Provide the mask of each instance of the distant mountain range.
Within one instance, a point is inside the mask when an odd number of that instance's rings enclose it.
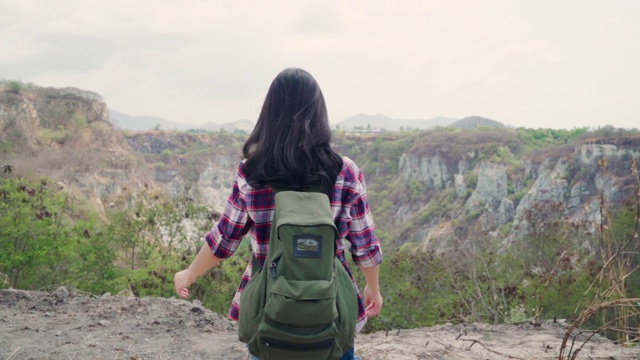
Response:
[[[248,133],[252,132],[255,126],[255,122],[245,119],[238,120],[221,124],[217,124],[212,122],[208,122],[198,127],[199,128],[204,129],[210,131],[218,131],[221,129],[223,129],[230,132],[238,130],[244,131]]]
[[[505,127],[500,122],[478,116],[474,116],[458,119],[443,117],[436,117],[429,119],[395,119],[382,114],[370,115],[361,113],[348,118],[335,125],[340,128],[346,130],[373,130],[382,129],[391,131],[421,129],[427,129],[437,127],[467,128],[484,127]],[[212,122],[208,122],[200,125],[177,122],[154,116],[133,116],[109,109],[111,119],[117,127],[128,130],[139,131],[150,130],[156,128],[166,130],[177,130],[181,131],[194,130],[219,131],[223,129],[230,132],[238,131],[251,132],[255,126],[255,122],[245,119],[219,124]]]
[[[341,128],[346,130],[363,129],[361,130],[374,129],[383,129],[391,131],[399,130],[426,129],[436,127],[473,128],[481,126],[488,127],[504,127],[503,123],[478,116],[472,116],[461,119],[457,119],[445,117],[436,117],[429,119],[395,119],[382,114],[370,115],[361,113],[348,118],[336,124]]]
[[[112,109],[109,109],[111,119],[115,126],[124,129],[137,131],[150,130],[156,128],[168,130],[173,129],[184,131],[185,130],[198,127],[196,125],[180,123],[172,121],[159,117],[142,115],[134,116],[122,113]]]
[[[256,124],[252,121],[243,119],[221,124],[217,124],[212,122],[208,122],[200,125],[185,123],[181,123],[158,117],[142,115],[138,116],[133,116],[122,113],[112,109],[109,109],[111,119],[115,126],[124,129],[136,131],[144,131],[156,128],[166,130],[177,130],[181,131],[192,130],[197,130],[218,131],[222,129],[230,132],[239,131],[251,132]]]

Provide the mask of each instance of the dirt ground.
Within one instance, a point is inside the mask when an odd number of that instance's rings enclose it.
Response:
[[[64,287],[52,293],[9,290],[0,290],[0,360],[33,359],[233,359],[249,359],[244,345],[237,340],[235,323],[202,307],[198,301],[191,302],[177,299],[145,298],[106,295],[101,297],[85,296],[68,292]],[[356,353],[365,360],[396,359],[556,359],[565,329],[563,325],[548,322],[536,327],[528,324],[491,326],[482,324],[448,325],[408,330],[398,330],[361,335],[356,338]],[[597,336],[590,340],[579,354],[578,359],[640,359],[640,347],[628,348],[616,345],[601,337]]]

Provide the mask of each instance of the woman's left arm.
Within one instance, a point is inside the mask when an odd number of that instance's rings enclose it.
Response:
[[[206,242],[201,248],[191,265],[186,269],[175,274],[174,279],[174,284],[176,291],[180,297],[186,299],[189,295],[188,287],[195,282],[197,278],[219,264],[223,259],[217,257],[212,253],[211,249]]]

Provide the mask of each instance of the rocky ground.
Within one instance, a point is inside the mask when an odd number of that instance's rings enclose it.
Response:
[[[37,359],[249,359],[244,345],[237,340],[235,323],[202,307],[197,301],[191,302],[177,299],[145,298],[106,295],[99,297],[70,293],[63,287],[52,293],[9,290],[0,290],[0,360]],[[557,359],[565,327],[548,321],[539,327],[528,324],[491,326],[482,324],[472,324],[464,326],[444,325],[428,328],[401,330],[361,335],[356,338],[356,353],[366,360],[394,359]],[[640,359],[640,347],[623,347],[614,344],[604,338],[597,336],[589,341],[578,355],[578,359]]]

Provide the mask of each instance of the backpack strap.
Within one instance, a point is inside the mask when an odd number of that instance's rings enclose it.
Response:
[[[306,190],[301,192],[317,192],[326,194],[329,196],[331,191],[333,188],[333,186],[329,187],[323,186],[323,184],[321,183],[316,183],[312,185]],[[287,190],[280,187],[271,185],[271,189],[273,190],[274,194],[283,191],[287,191]]]
[[[252,269],[251,272],[252,277],[258,273],[262,268],[262,266],[254,253],[251,258]]]

